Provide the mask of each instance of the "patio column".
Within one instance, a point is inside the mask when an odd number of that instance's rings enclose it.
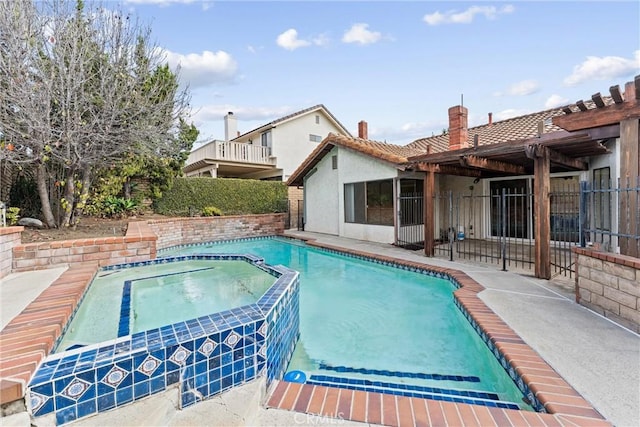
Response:
[[[431,171],[426,171],[424,179],[424,238],[424,247],[425,255],[432,258],[434,254],[434,239],[435,217],[434,195],[435,187],[435,172]]]
[[[632,118],[620,122],[620,152],[623,153],[620,157],[621,164],[620,167],[621,188],[636,188],[639,183],[638,178],[640,175],[640,137],[639,122],[638,118]],[[620,193],[620,199],[619,221],[618,226],[620,234],[624,234],[632,236],[637,236],[640,232],[634,213],[639,202],[637,192],[631,191],[624,193]],[[637,258],[640,257],[640,248],[634,239],[622,238],[619,242],[621,254]]]
[[[535,277],[549,280],[551,276],[550,249],[550,155],[548,148],[540,145],[527,146],[527,156],[534,159],[534,228],[535,232],[534,236],[535,242],[534,246],[535,260]]]

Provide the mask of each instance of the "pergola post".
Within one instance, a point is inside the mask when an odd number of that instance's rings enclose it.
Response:
[[[434,255],[434,240],[435,218],[434,194],[435,188],[435,172],[426,170],[424,180],[424,247],[425,255],[432,258]]]
[[[547,279],[551,279],[550,238],[550,164],[550,155],[549,150],[545,147],[539,145],[535,147],[534,164],[534,227],[535,233],[534,237],[535,241],[534,245],[535,261],[535,276],[538,278]]]

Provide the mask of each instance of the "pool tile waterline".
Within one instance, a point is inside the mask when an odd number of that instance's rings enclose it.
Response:
[[[234,254],[199,254],[105,267],[102,271],[188,260],[244,260],[277,277],[276,281],[256,303],[166,326],[118,338],[111,342],[92,345],[49,356],[36,372],[29,385],[26,402],[35,417],[55,412],[57,425],[64,424],[94,413],[112,409],[166,389],[177,384],[180,391],[180,407],[186,407],[204,399],[265,374],[269,382],[282,375],[290,358],[299,333],[298,309],[299,287],[298,273],[281,266],[273,267],[265,265],[262,259],[250,255]]]

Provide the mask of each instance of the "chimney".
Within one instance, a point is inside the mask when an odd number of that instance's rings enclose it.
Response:
[[[368,139],[368,125],[366,121],[360,121],[358,124],[358,137],[362,139]]]
[[[488,114],[488,125],[492,125],[492,114],[490,111]]]
[[[237,120],[232,112],[228,112],[224,117],[225,131],[225,141],[229,141],[236,138],[239,134],[237,127]]]
[[[449,150],[455,150],[464,148],[468,148],[468,109],[462,106],[455,106],[448,109],[449,122]]]

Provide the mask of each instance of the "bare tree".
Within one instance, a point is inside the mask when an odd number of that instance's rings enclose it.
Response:
[[[52,0],[47,2],[16,1],[0,2],[0,130],[5,148],[4,155],[9,161],[24,163],[34,168],[45,221],[50,227],[74,225],[73,213],[84,204],[88,195],[93,171],[118,161],[126,153],[148,154],[160,152],[175,141],[176,127],[180,118],[188,112],[188,91],[179,91],[177,82],[158,77],[158,70],[164,69],[161,49],[151,43],[149,29],[127,15],[95,5],[89,10],[80,1]],[[61,201],[62,214],[56,218],[51,207],[50,182],[54,178],[63,189]],[[61,168],[64,177],[52,176],[53,168]]]

